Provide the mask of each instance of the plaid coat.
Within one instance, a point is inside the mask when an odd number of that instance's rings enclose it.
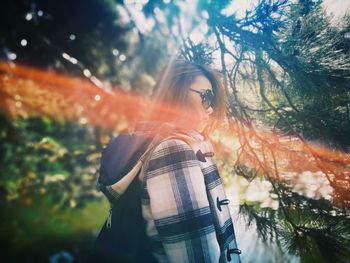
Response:
[[[240,262],[240,251],[237,247],[233,225],[224,189],[219,176],[212,146],[199,132],[192,131],[183,132],[196,140],[190,145],[182,139],[173,138],[161,142],[154,150],[140,175],[140,179],[143,183],[142,204],[142,213],[146,223],[146,232],[152,242],[153,254],[159,262]]]

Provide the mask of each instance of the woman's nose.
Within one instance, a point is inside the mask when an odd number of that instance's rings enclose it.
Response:
[[[210,108],[206,109],[206,113],[209,115],[211,115],[213,112],[213,108],[212,107],[208,107]]]

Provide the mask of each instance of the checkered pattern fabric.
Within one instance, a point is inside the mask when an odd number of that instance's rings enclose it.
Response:
[[[212,145],[198,133],[186,133],[197,140],[190,145],[185,141],[175,138],[165,140],[156,147],[150,157],[145,169],[139,178],[143,183],[142,206],[143,216],[146,222],[146,231],[153,244],[153,253],[159,262],[230,262],[239,263],[240,259],[235,238],[234,229],[229,210],[225,193],[218,172],[215,157],[206,157],[200,161],[196,154],[201,153],[213,152]]]

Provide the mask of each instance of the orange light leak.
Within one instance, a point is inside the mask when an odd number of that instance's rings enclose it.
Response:
[[[8,116],[13,117],[33,115],[46,116],[59,120],[77,121],[82,124],[88,124],[97,126],[106,129],[121,132],[128,127],[132,127],[138,120],[142,120],[145,110],[151,106],[151,102],[143,98],[136,94],[129,93],[121,90],[109,91],[97,87],[87,80],[79,78],[67,76],[50,71],[41,70],[22,65],[5,63],[0,63],[0,79],[1,83],[0,92],[0,107]],[[156,110],[166,117],[176,116],[187,121],[189,126],[195,120],[188,113],[174,108],[162,105],[157,105]]]
[[[119,90],[109,91],[97,87],[90,82],[83,79],[11,63],[0,62],[0,110],[11,118],[33,116],[47,116],[53,119],[78,122],[84,125],[91,125],[118,132],[125,132],[134,126],[137,121],[142,120],[147,109],[152,106],[150,101],[136,94]],[[269,131],[253,128],[237,121],[231,123],[223,129],[216,126],[219,136],[212,136],[214,146],[218,155],[225,160],[250,167],[256,171],[264,174],[271,180],[295,184],[304,171],[321,172],[333,189],[332,200],[336,205],[349,208],[350,204],[350,158],[348,154],[307,142],[295,137],[285,137]],[[155,105],[157,111],[166,119],[171,116],[175,116],[184,120],[189,126],[196,121],[191,114],[167,105]],[[234,148],[234,142],[239,140],[239,147]],[[293,178],[287,177],[286,174],[294,174]]]

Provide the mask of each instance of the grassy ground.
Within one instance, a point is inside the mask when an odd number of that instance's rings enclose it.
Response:
[[[58,211],[46,206],[32,205],[21,205],[12,203],[1,204],[1,224],[0,228],[1,234],[1,247],[0,262],[49,262],[55,254],[62,252],[66,252],[74,258],[74,262],[85,262],[89,255],[94,240],[107,215],[108,205],[106,201],[93,201],[88,203],[82,208],[67,209]],[[68,262],[66,261],[57,261],[60,262]]]

